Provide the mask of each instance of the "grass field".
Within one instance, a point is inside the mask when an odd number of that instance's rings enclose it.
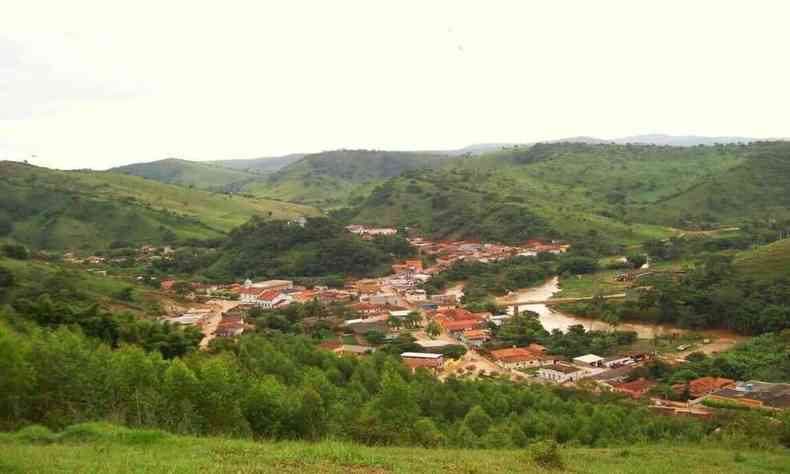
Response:
[[[212,438],[177,437],[156,431],[134,431],[101,424],[84,424],[71,427],[55,436],[44,428],[30,427],[16,434],[0,434],[0,472],[7,473],[208,473],[476,473],[543,473],[547,472],[660,474],[671,473],[717,474],[722,473],[790,473],[790,453],[786,450],[737,451],[723,447],[638,446],[609,449],[559,448],[562,467],[550,469],[536,462],[535,449],[511,450],[475,450],[367,447],[337,442],[257,442]]]
[[[790,278],[790,239],[785,239],[773,243],[755,248],[751,250],[739,253],[735,259],[735,265],[746,274],[758,280],[771,280],[775,278],[783,277]]]

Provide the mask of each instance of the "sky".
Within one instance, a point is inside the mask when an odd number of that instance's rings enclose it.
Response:
[[[790,63],[788,59],[790,2],[753,0],[569,1],[373,1],[147,1],[27,0],[3,9],[0,19],[0,159],[28,160],[34,164],[65,169],[107,167],[172,157],[196,160],[248,158],[344,148],[404,150],[452,149],[475,143],[508,142],[525,143],[580,135],[610,138],[646,133],[790,137]]]

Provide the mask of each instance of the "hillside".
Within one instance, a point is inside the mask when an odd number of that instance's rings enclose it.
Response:
[[[92,249],[105,247],[114,240],[123,240],[135,243],[161,243],[176,239],[217,237],[246,221],[253,215],[287,218],[303,215],[317,215],[315,208],[267,200],[217,194],[111,172],[75,171],[58,171],[12,162],[0,162],[0,195],[5,196],[0,203],[0,222],[13,223],[6,226],[6,236],[35,248],[58,249]]]
[[[118,279],[97,274],[54,262],[49,262],[31,259],[27,260],[16,260],[0,256],[0,267],[11,272],[13,276],[13,287],[0,290],[0,304],[11,302],[18,298],[34,299],[47,292],[51,297],[87,305],[97,304],[106,309],[139,314],[151,312],[157,312],[162,295],[147,287]],[[121,298],[121,294],[127,288],[131,288],[131,298]]]
[[[735,266],[740,269],[743,273],[758,280],[770,281],[780,277],[784,277],[790,279],[790,239],[786,239],[755,248],[751,250],[739,253],[735,259]]]
[[[260,177],[241,169],[232,169],[215,164],[197,162],[179,159],[170,158],[152,162],[132,164],[111,169],[110,171],[144,178],[169,184],[174,184],[204,189],[223,190],[227,189],[232,190],[239,189],[245,184]]]
[[[323,207],[336,207],[361,200],[377,185],[408,170],[437,166],[447,156],[427,153],[395,152],[359,150],[339,150],[309,155],[271,175],[265,182],[255,182],[245,188],[250,193],[261,196]]]
[[[773,142],[756,144],[737,148],[740,159],[737,165],[699,178],[685,190],[659,200],[649,205],[633,209],[631,215],[636,219],[681,226],[715,224],[737,224],[749,220],[785,220],[790,218],[790,142]]]
[[[3,472],[37,472],[42,474],[69,472],[117,473],[121,472],[236,473],[242,472],[275,473],[298,473],[311,472],[334,473],[431,473],[457,472],[540,473],[555,471],[539,464],[537,450],[424,449],[420,448],[368,447],[336,442],[256,442],[217,438],[175,436],[152,430],[129,430],[101,424],[84,424],[71,427],[61,434],[54,434],[43,428],[32,427],[13,434],[0,434],[0,446],[3,452],[0,468]],[[564,467],[561,471],[580,473],[627,473],[645,474],[673,472],[698,473],[731,472],[748,473],[789,472],[790,456],[786,451],[743,451],[736,453],[720,447],[709,448],[667,446],[641,447],[614,449],[566,448],[559,450]]]
[[[275,157],[267,157],[248,159],[239,159],[217,160],[208,162],[222,167],[230,169],[246,171],[257,173],[271,173],[283,168],[303,158],[305,154],[299,153]]]
[[[549,237],[577,235],[594,230],[626,243],[669,235],[669,227],[692,228],[703,226],[735,225],[756,219],[764,221],[787,219],[790,215],[790,144],[778,142],[704,147],[667,147],[663,146],[566,143],[540,144],[529,147],[513,148],[478,156],[449,158],[435,171],[412,172],[389,182],[356,207],[353,218],[362,223],[416,226],[436,236],[480,236],[484,238],[497,233],[493,228],[512,229],[512,219],[493,215],[504,206],[524,208],[533,216],[543,220],[539,227],[533,219],[515,218]]]

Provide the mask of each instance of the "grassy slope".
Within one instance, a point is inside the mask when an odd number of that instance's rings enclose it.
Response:
[[[0,257],[0,266],[9,270],[14,274],[15,286],[11,294],[7,296],[7,300],[12,300],[15,294],[28,294],[37,292],[46,286],[46,282],[60,274],[65,276],[78,292],[83,295],[90,301],[95,301],[104,308],[139,313],[146,312],[148,307],[155,307],[161,295],[150,289],[130,282],[111,277],[98,275],[61,264],[32,260],[16,260]],[[121,290],[128,287],[134,288],[134,301],[130,302],[118,300],[117,295]],[[54,291],[62,288],[53,288]]]
[[[0,162],[0,191],[17,202],[6,212],[14,212],[20,205],[28,209],[24,216],[15,218],[14,238],[30,245],[46,248],[94,248],[106,246],[112,240],[158,243],[162,238],[162,228],[172,230],[180,238],[199,238],[216,237],[256,215],[270,215],[275,218],[288,218],[300,215],[316,215],[318,211],[310,207],[275,201],[217,194],[178,186],[168,185],[137,177],[108,172],[74,171],[59,171],[23,165],[11,162]]]
[[[751,276],[759,280],[771,280],[778,277],[783,277],[790,278],[790,239],[785,239],[773,243],[755,248],[751,250],[739,253],[736,257],[735,261],[735,265],[747,275]]]
[[[217,165],[171,158],[147,163],[138,163],[111,169],[110,171],[141,177],[169,184],[175,184],[187,186],[192,186],[203,189],[220,189],[235,183],[242,183],[257,179],[257,175],[242,170],[230,169]]]
[[[362,199],[377,185],[407,170],[435,165],[447,157],[425,153],[395,152],[355,150],[339,150],[310,155],[282,169],[270,177],[267,181],[251,183],[244,189],[252,194],[325,207],[336,207]]]
[[[271,173],[279,170],[292,163],[298,161],[306,155],[303,154],[291,154],[283,156],[246,159],[217,160],[209,162],[229,169],[242,170],[257,173]]]
[[[663,238],[671,234],[668,229],[647,224],[625,224],[612,218],[592,213],[587,208],[568,205],[565,201],[547,198],[541,193],[520,189],[508,182],[509,178],[502,174],[478,170],[468,170],[459,174],[452,171],[428,175],[423,173],[414,177],[401,177],[387,183],[390,190],[375,194],[360,205],[354,218],[354,222],[382,225],[404,225],[418,228],[432,235],[443,237],[473,237],[480,234],[480,229],[501,227],[506,218],[493,211],[506,206],[521,208],[545,221],[552,230],[549,236],[565,238],[581,235],[593,229],[623,243],[634,243],[650,238]],[[437,206],[437,200],[445,201],[446,205]],[[532,235],[538,237],[547,235]]]
[[[74,426],[56,438],[46,433],[40,434],[29,429],[18,434],[0,434],[0,471],[12,473],[64,473],[69,472],[118,473],[135,472],[202,473],[206,472],[229,473],[296,473],[313,472],[336,473],[439,473],[452,472],[475,473],[529,473],[550,472],[535,464],[527,450],[476,450],[364,447],[345,443],[257,442],[210,438],[195,438],[171,436],[155,431],[133,431],[104,425],[91,424]],[[785,450],[746,451],[738,454],[725,448],[653,446],[621,449],[566,448],[561,451],[566,465],[562,472],[591,473],[627,473],[644,474],[676,472],[707,474],[727,472],[750,473],[770,473],[790,472],[790,454]],[[47,438],[54,442],[43,443]]]
[[[737,147],[738,152],[744,157],[740,163],[721,172],[701,178],[686,190],[646,206],[633,208],[632,214],[635,218],[673,225],[677,222],[678,216],[706,217],[723,224],[737,224],[749,219],[786,219],[790,217],[790,143],[762,143],[746,147]]]

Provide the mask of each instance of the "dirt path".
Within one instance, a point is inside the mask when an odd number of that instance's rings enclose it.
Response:
[[[208,347],[209,343],[216,337],[215,333],[223,313],[239,305],[240,303],[236,301],[220,300],[211,300],[206,303],[213,310],[206,318],[205,322],[202,327],[204,337],[201,341],[200,348],[204,350]]]

